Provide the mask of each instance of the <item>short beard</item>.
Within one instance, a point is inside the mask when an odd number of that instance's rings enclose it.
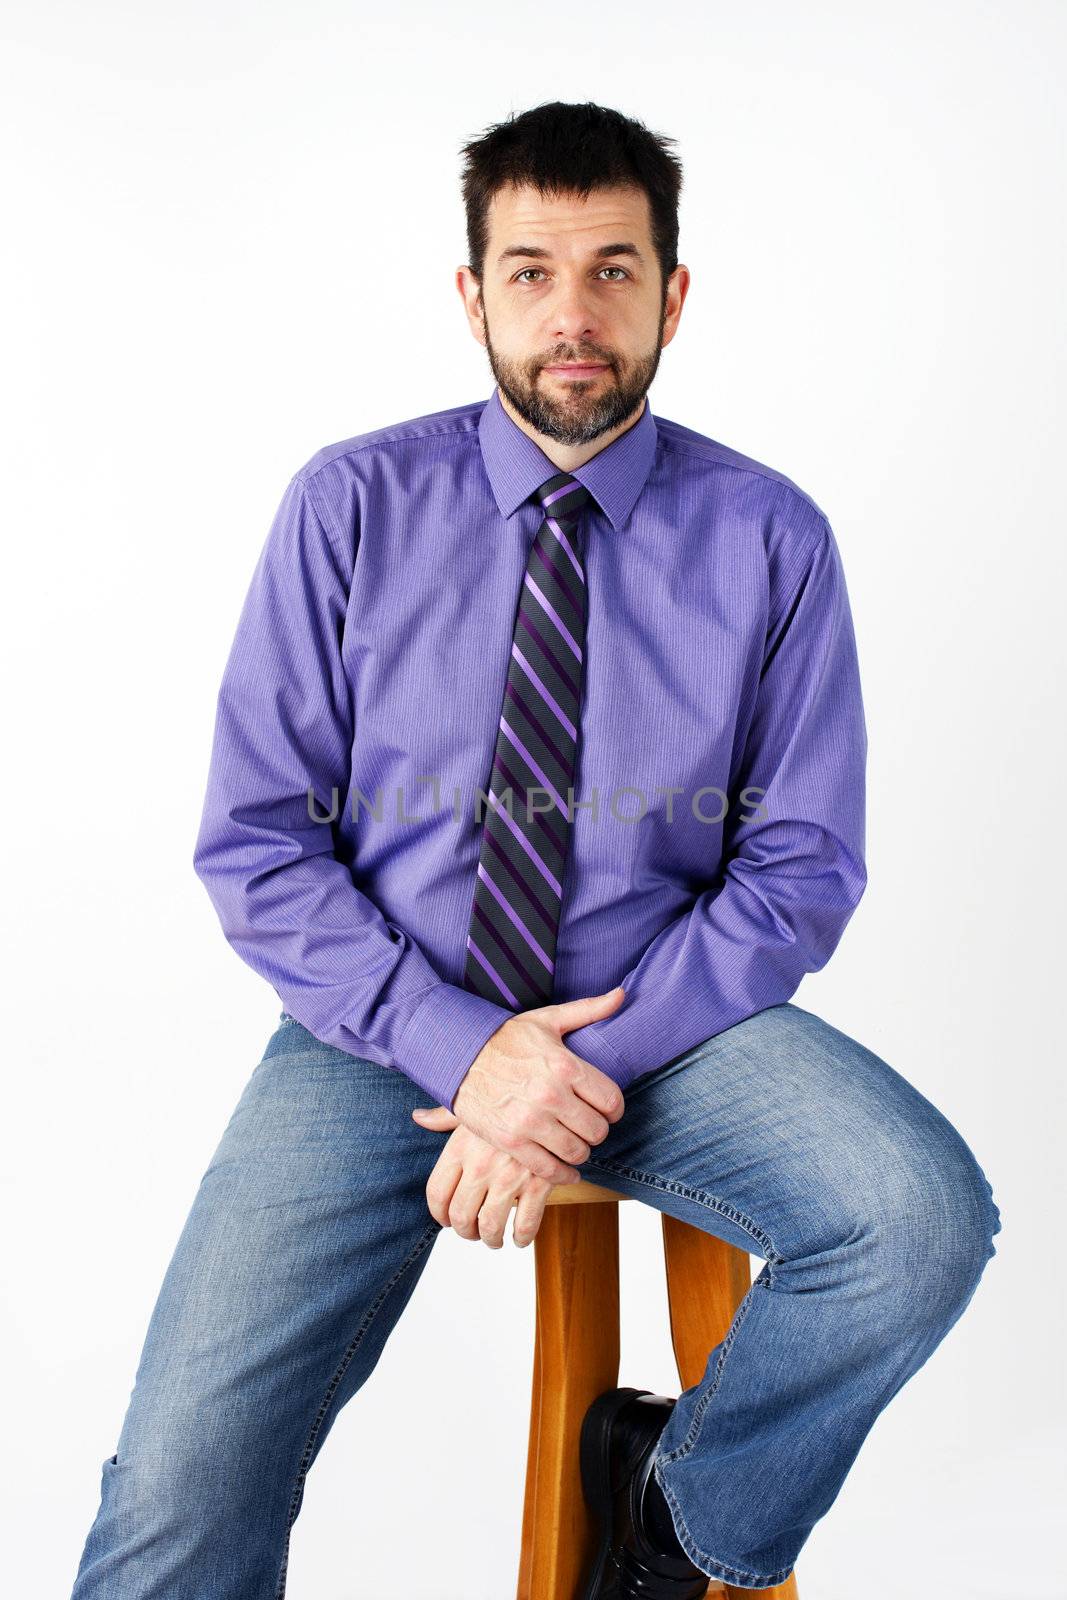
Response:
[[[487,316],[483,313],[486,349],[494,379],[517,414],[542,435],[568,446],[583,445],[618,427],[638,409],[652,382],[659,365],[666,309],[663,303],[655,349],[634,363],[625,379],[618,379],[594,399],[584,398],[591,392],[578,380],[574,380],[575,395],[570,399],[546,395],[536,385],[542,362],[532,365],[510,362],[499,356],[492,347]],[[601,353],[583,350],[556,358],[561,362],[571,360],[607,361],[611,358]]]

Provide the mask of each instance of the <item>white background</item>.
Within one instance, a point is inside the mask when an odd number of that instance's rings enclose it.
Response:
[[[1051,4],[725,4],[484,6],[10,4],[3,19],[5,600],[4,1105],[6,1116],[3,1305],[5,1588],[22,1600],[68,1595],[160,1281],[206,1163],[278,1017],[277,996],[228,948],[191,864],[219,679],[250,573],[287,479],[319,446],[407,417],[488,397],[493,383],[451,280],[466,256],[457,148],[492,123],[545,99],[601,100],[676,138],[685,169],[680,246],[693,286],[650,396],[652,409],[786,471],[828,512],[842,552],[856,621],[870,737],[869,888],[834,958],[795,998],[879,1053],[945,1112],[978,1154],[1003,1215],[996,1253],[966,1314],[883,1414],[797,1565],[802,1600],[936,1593],[944,1600],[1067,1596],[1058,1509],[1062,1498],[1063,956],[1062,788],[1064,7]],[[531,1368],[533,1253],[475,1245],[445,1233],[371,1381],[342,1414],[313,1469],[293,1537],[288,1600],[501,1600],[515,1592]],[[657,1212],[625,1205],[623,1382],[674,1394]]]

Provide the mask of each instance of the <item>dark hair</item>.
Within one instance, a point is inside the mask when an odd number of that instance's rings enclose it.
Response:
[[[643,189],[649,200],[652,241],[662,269],[663,287],[678,263],[678,201],[683,178],[681,162],[665,148],[677,140],[651,132],[643,123],[593,102],[569,103],[556,101],[542,104],[488,128],[481,137],[461,147],[466,163],[462,178],[470,269],[481,282],[488,239],[488,210],[494,194],[507,184],[531,185],[544,194],[576,193],[584,198],[594,188],[629,184]]]

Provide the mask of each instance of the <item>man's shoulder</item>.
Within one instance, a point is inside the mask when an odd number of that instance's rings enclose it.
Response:
[[[660,446],[672,456],[673,471],[692,475],[729,473],[735,476],[750,510],[765,513],[788,511],[799,522],[829,524],[826,513],[813,496],[784,471],[706,434],[656,413],[655,420]],[[461,444],[477,440],[480,417],[487,401],[483,398],[464,404],[403,419],[322,446],[299,467],[294,475],[306,483],[324,470],[348,463],[358,469],[359,460],[408,447]]]
[[[479,419],[486,402],[484,398],[478,401],[401,420],[322,446],[299,467],[295,475],[306,481],[325,469],[338,463],[381,450],[388,450],[410,441],[458,440],[477,435]]]
[[[806,522],[814,520],[824,523],[828,521],[825,511],[808,491],[783,471],[699,431],[657,414],[656,421],[659,437],[666,449],[675,459],[676,469],[699,475],[728,473],[736,475],[739,488],[749,501],[761,504],[769,510],[788,508]]]

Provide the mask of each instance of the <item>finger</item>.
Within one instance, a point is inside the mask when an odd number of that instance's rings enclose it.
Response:
[[[478,1130],[475,1137],[500,1155],[509,1158],[530,1173],[554,1185],[579,1181],[580,1175],[575,1167],[562,1160],[542,1143],[535,1142],[535,1138],[517,1129],[513,1130],[490,1124]],[[554,1129],[558,1138],[571,1138],[573,1148],[580,1149],[580,1143],[564,1133],[555,1117],[547,1112],[540,1118],[540,1126],[547,1132]],[[512,1144],[513,1137],[519,1142]]]
[[[551,1098],[560,1102],[558,1106],[543,1101],[537,1105],[529,1107],[526,1122],[526,1131],[528,1135],[562,1163],[573,1169],[580,1166],[590,1159],[591,1147],[586,1141],[572,1131],[563,1119],[567,1114],[567,1107],[574,1102],[574,1096],[554,1093]],[[530,1171],[538,1170],[531,1165]]]
[[[578,1068],[570,1086],[576,1096],[612,1123],[619,1121],[625,1110],[625,1099],[619,1086],[603,1072],[574,1052],[564,1042],[563,1046],[572,1065]]]
[[[581,1175],[575,1167],[556,1157],[545,1146],[530,1139],[523,1139],[510,1154],[533,1174],[543,1179],[553,1186],[580,1181]]]
[[[610,1131],[612,1123],[584,1099],[577,1084],[570,1086],[563,1100],[562,1107],[555,1113],[560,1124],[588,1147],[600,1144]],[[570,1159],[579,1160],[576,1154]],[[582,1156],[581,1161],[589,1157]]]
[[[442,1156],[434,1167],[426,1186],[427,1204],[436,1221],[443,1227],[451,1226],[449,1210],[456,1187],[462,1173],[462,1163],[457,1159]]]
[[[486,1198],[478,1214],[478,1225],[482,1242],[494,1250],[502,1248],[507,1221],[517,1197],[519,1187],[525,1179],[526,1174],[512,1182],[495,1182],[491,1184]]]
[[[449,1207],[449,1214],[453,1227],[458,1235],[467,1240],[477,1242],[480,1237],[478,1216],[486,1197],[489,1182],[488,1174],[483,1171],[472,1170],[465,1166],[460,1180],[452,1197]]]
[[[617,1010],[626,996],[622,986],[617,987],[602,994],[563,1002],[556,1002],[537,1009],[556,1026],[561,1034],[584,1025],[607,1017]]]
[[[513,1243],[520,1248],[528,1246],[539,1230],[550,1190],[548,1186],[536,1179],[531,1179],[518,1196],[512,1228]]]
[[[419,1125],[437,1131],[449,1131],[459,1125],[459,1118],[442,1105],[434,1108],[415,1108],[411,1114],[413,1119],[417,1121]]]

